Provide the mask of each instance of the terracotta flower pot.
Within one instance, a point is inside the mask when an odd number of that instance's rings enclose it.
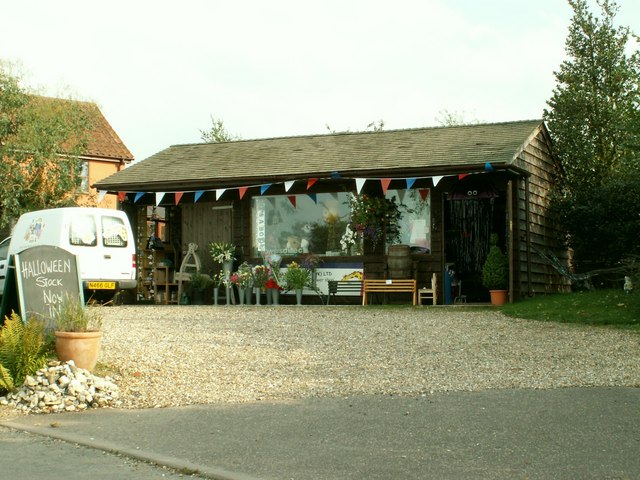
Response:
[[[506,290],[490,290],[491,300],[492,305],[499,306],[501,306],[507,303],[508,297],[508,291]]]
[[[76,366],[82,368],[92,371],[96,364],[100,348],[102,331],[86,332],[73,332],[55,331],[56,341],[56,352],[59,360],[64,362],[69,360],[73,360]]]

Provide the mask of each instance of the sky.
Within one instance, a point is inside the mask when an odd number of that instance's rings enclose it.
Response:
[[[347,130],[364,130],[369,123],[383,121],[385,129],[415,128],[439,125],[446,111],[467,121],[498,122],[541,118],[555,85],[554,72],[565,58],[564,47],[573,12],[566,0],[314,0],[180,0],[112,0],[106,3],[83,0],[0,0],[0,60],[14,63],[23,78],[23,85],[45,95],[70,97],[95,102],[138,161],[175,144],[201,142],[201,130],[209,130],[212,116],[223,121],[228,132],[245,139],[317,134]],[[640,1],[618,0],[617,23],[640,33]],[[593,0],[592,12],[600,14]]]

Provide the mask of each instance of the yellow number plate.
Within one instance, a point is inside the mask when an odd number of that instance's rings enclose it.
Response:
[[[105,290],[111,290],[115,289],[115,282],[103,282],[98,281],[94,282],[88,282],[88,289]]]

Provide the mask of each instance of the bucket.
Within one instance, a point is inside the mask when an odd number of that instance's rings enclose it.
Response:
[[[399,279],[411,277],[411,267],[412,263],[410,245],[392,245],[388,247],[387,264],[389,277]]]

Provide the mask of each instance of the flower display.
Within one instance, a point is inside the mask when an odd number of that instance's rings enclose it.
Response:
[[[253,268],[253,272],[254,286],[257,288],[263,288],[269,279],[269,276],[267,266],[263,265],[258,265]]]
[[[374,197],[364,194],[359,195],[353,195],[350,200],[350,208],[351,212],[349,225],[356,237],[367,238],[372,241],[374,247],[386,236],[387,243],[395,243],[398,239],[400,235],[399,228],[399,221],[402,216],[400,209],[394,198],[389,199],[382,197]],[[344,238],[347,234],[346,230],[343,238],[346,244],[348,237]],[[358,243],[354,238],[354,244]]]
[[[269,279],[273,280],[280,287],[282,279],[281,280],[280,266],[282,259],[281,255],[275,254],[270,254],[265,259]],[[274,288],[272,287],[266,287],[269,288]]]
[[[222,264],[222,263],[235,260],[235,252],[236,246],[230,243],[220,242],[212,242],[209,246],[211,255],[214,262]]]
[[[250,286],[253,282],[253,272],[251,266],[245,262],[238,267],[238,271],[234,272],[230,277],[230,281],[237,286],[242,288],[246,288]]]
[[[308,268],[301,267],[297,262],[293,261],[287,265],[287,270],[284,274],[284,279],[287,289],[292,290],[301,289],[309,285],[311,278],[311,272]]]

